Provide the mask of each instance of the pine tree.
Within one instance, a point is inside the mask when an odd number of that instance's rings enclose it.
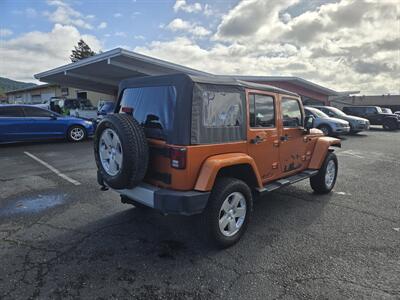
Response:
[[[74,62],[75,62],[88,57],[93,56],[96,54],[83,39],[80,39],[76,47],[75,45],[74,48],[76,49],[72,50],[72,54],[70,56],[71,61]]]

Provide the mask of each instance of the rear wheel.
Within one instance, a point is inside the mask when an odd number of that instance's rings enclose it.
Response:
[[[207,206],[202,216],[203,220],[202,225],[206,232],[208,239],[219,247],[224,248],[231,246],[240,240],[248,225],[251,216],[253,204],[251,190],[245,182],[234,178],[223,177],[217,181],[213,189]]]
[[[320,129],[323,133],[326,136],[330,136],[332,134],[332,130],[330,126],[326,125],[322,125],[317,128]]]
[[[310,178],[310,183],[312,188],[316,193],[321,194],[325,194],[330,192],[333,188],[335,184],[337,176],[338,168],[338,163],[336,155],[329,151],[318,173],[314,176]]]
[[[67,139],[71,142],[79,142],[85,139],[86,137],[86,130],[82,126],[76,125],[72,125],[68,130],[67,135]]]

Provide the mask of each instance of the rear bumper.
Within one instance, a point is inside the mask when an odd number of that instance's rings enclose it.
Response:
[[[152,185],[143,183],[132,189],[115,190],[125,199],[124,203],[130,201],[126,201],[127,198],[157,210],[165,214],[192,215],[201,213],[206,207],[210,194],[210,192],[187,191],[179,191],[159,188]]]

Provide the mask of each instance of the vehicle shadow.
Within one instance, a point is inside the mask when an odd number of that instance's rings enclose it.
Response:
[[[126,206],[127,209],[89,223],[75,227],[72,223],[64,221],[65,227],[51,223],[47,225],[46,234],[47,238],[31,238],[29,247],[42,250],[36,253],[41,261],[45,261],[47,283],[53,282],[53,278],[57,278],[57,287],[48,297],[57,297],[61,294],[69,292],[71,286],[79,285],[84,277],[86,285],[103,289],[105,294],[109,293],[108,288],[143,282],[149,283],[149,278],[155,278],[154,285],[158,287],[160,282],[166,283],[172,279],[181,278],[185,274],[191,278],[198,278],[205,275],[214,277],[219,279],[227,274],[235,275],[235,268],[253,270],[258,269],[259,260],[265,259],[265,252],[255,250],[271,251],[275,244],[290,233],[296,236],[307,235],[307,230],[321,215],[331,196],[317,197],[309,191],[295,187],[289,187],[284,190],[272,193],[254,202],[254,212],[252,221],[241,241],[227,250],[220,250],[205,242],[202,236],[204,229],[199,217],[163,216],[153,210]],[[20,258],[26,255],[24,248],[17,248],[15,255]],[[245,253],[252,253],[249,259],[242,258]],[[46,289],[45,283],[42,289]]]

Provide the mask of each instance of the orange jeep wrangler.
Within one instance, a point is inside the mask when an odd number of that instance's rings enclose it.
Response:
[[[120,83],[115,113],[107,116],[98,124],[94,141],[95,158],[98,169],[98,182],[105,190],[108,186],[120,193],[122,202],[154,208],[165,214],[177,214],[186,215],[201,214],[207,229],[207,236],[221,247],[227,247],[237,242],[245,231],[250,220],[255,198],[287,185],[309,178],[313,190],[317,193],[329,193],[336,182],[338,167],[337,159],[330,146],[341,146],[339,139],[323,136],[321,131],[314,129],[312,116],[306,118],[299,95],[274,87],[219,77],[195,77],[182,74],[162,76],[152,76],[125,80]]]

